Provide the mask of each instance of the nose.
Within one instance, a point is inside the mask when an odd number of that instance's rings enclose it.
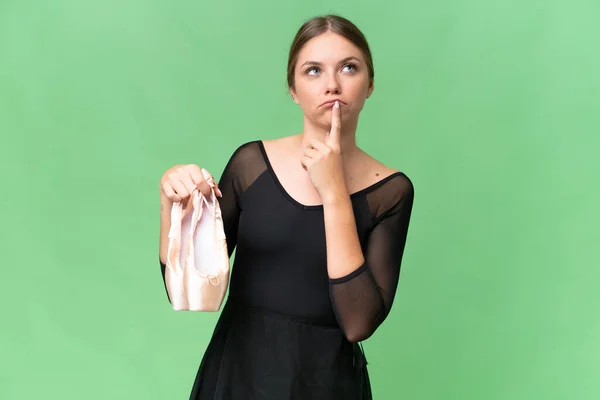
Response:
[[[335,95],[339,95],[341,92],[341,86],[338,80],[338,76],[336,74],[332,74],[327,80],[326,85],[326,94],[331,95],[331,94]]]

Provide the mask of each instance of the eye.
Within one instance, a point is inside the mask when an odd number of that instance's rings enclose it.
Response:
[[[308,75],[315,75],[318,71],[318,67],[314,66],[312,66],[305,70],[305,73]],[[311,71],[315,71],[315,74],[311,74]]]
[[[344,68],[351,68],[351,71],[349,72],[355,72],[357,70],[357,66],[355,64],[349,63],[344,66]]]

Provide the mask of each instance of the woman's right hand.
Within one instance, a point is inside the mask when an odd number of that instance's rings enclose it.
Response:
[[[198,189],[203,195],[208,196],[211,192],[211,187],[204,177],[202,170],[199,166],[192,164],[176,165],[168,169],[163,175],[160,182],[160,187],[161,193],[172,202],[186,202],[194,190]],[[223,196],[219,189],[216,180],[214,186],[217,196]]]

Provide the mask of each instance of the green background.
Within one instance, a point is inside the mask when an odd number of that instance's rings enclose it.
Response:
[[[416,187],[416,199],[397,298],[389,319],[365,345],[376,399],[600,399],[599,241],[600,103],[600,4],[595,0],[498,1],[466,0],[428,2],[250,1],[0,0],[0,104],[3,272],[1,298],[3,321],[0,331],[0,399],[186,399],[218,314],[173,312],[167,301],[158,266],[159,180],[164,170],[177,163],[198,163],[218,177],[231,153],[242,142],[300,132],[301,112],[288,96],[285,79],[288,46],[302,21],[331,11],[349,17],[365,32],[374,52],[376,87],[363,112],[358,134],[359,145],[382,161],[409,174]]]

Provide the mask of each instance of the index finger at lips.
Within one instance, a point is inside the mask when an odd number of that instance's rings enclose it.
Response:
[[[331,129],[329,135],[329,140],[336,144],[339,144],[339,140],[341,131],[341,109],[339,103],[337,100],[335,104],[332,108],[332,114]]]

